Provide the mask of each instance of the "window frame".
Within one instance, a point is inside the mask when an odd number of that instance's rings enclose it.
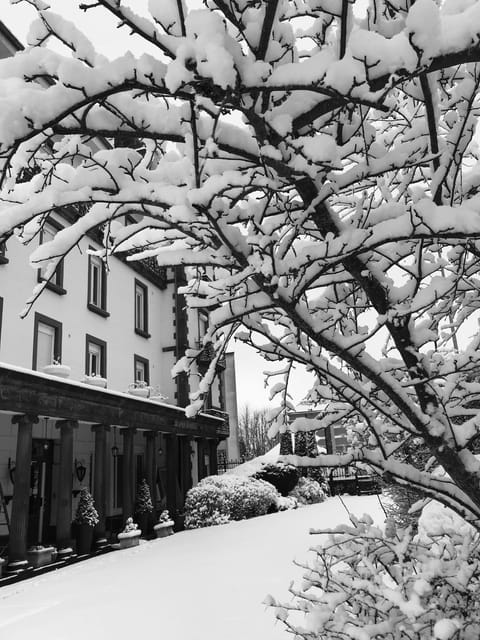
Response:
[[[149,310],[148,299],[148,286],[136,278],[134,280],[134,327],[135,333],[143,337],[148,338],[150,337],[150,333],[148,331],[149,321],[148,314]],[[137,288],[142,290],[143,296],[143,328],[137,324]]]
[[[107,277],[105,263],[101,258],[95,255],[89,254],[88,257],[88,269],[87,292],[87,308],[91,311],[106,318],[110,315],[107,309]],[[100,306],[92,301],[92,277],[93,263],[98,261],[100,264],[100,282],[99,280],[100,288]],[[95,247],[89,246],[89,250],[95,251]]]
[[[150,373],[149,360],[137,354],[134,354],[134,377],[133,375],[134,382],[137,382],[137,376],[136,378],[137,368],[137,363],[144,365],[144,372],[145,376],[144,380],[147,385],[150,385]]]
[[[9,259],[6,256],[6,251],[7,249],[6,244],[6,240],[0,242],[0,265],[9,263]]]
[[[37,351],[38,347],[38,329],[40,323],[51,327],[55,330],[54,337],[54,359],[60,362],[62,361],[62,335],[63,327],[62,323],[41,313],[35,312],[34,319],[33,349],[32,360],[32,370],[37,371],[37,365],[38,355]]]
[[[86,334],[85,349],[85,375],[91,376],[92,374],[89,368],[89,354],[90,356],[89,348],[90,344],[93,344],[100,348],[101,352],[100,369],[100,377],[107,378],[107,345],[106,341],[100,339],[90,334]]]
[[[41,274],[41,268],[38,268],[37,273],[37,280],[40,284],[46,281],[45,288],[59,295],[65,295],[67,292],[63,285],[64,285],[64,259],[62,258],[48,282]],[[54,234],[63,229],[62,225],[52,219],[48,219],[40,230],[39,235],[39,245],[44,244],[44,231],[45,227],[49,227],[53,229]]]
[[[2,336],[3,314],[4,304],[4,299],[1,295],[0,297],[0,346],[1,348]]]

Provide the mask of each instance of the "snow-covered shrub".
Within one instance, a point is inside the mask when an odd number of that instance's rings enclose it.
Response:
[[[280,495],[277,499],[276,506],[278,511],[283,511],[292,509],[296,509],[298,506],[298,502],[295,497],[289,496],[285,497]]]
[[[252,478],[232,475],[223,475],[221,476],[210,476],[204,479],[187,493],[185,505],[185,525],[187,529],[223,524],[232,520],[240,520],[265,514],[270,511],[276,510],[276,500],[278,495],[274,487],[263,481]]]
[[[303,583],[298,587],[290,587],[295,598],[284,604],[267,595],[266,604],[275,608],[276,617],[283,622],[297,640],[331,639],[374,640],[478,640],[480,633],[480,534],[464,522],[461,526],[442,507],[436,506],[433,513],[419,522],[419,534],[413,536],[409,529],[396,529],[393,522],[388,522],[384,531],[374,525],[369,515],[358,519],[351,515],[351,525],[342,525],[332,530],[313,532],[328,534],[328,539],[315,549],[316,557],[307,567]]]
[[[301,477],[294,489],[290,492],[289,497],[295,498],[299,503],[304,505],[311,504],[320,503],[325,500],[326,496],[320,484],[316,481],[309,478]]]
[[[149,513],[153,512],[153,505],[151,497],[150,488],[145,478],[139,483],[138,487],[135,504],[135,510],[137,514]]]
[[[300,476],[298,469],[293,465],[277,462],[278,463],[267,464],[259,471],[255,473],[253,477],[259,479],[266,481],[273,485],[282,496],[287,496],[289,493],[296,485]]]
[[[94,505],[94,500],[87,488],[84,487],[81,489],[79,501],[76,511],[74,521],[73,521],[75,525],[81,525],[86,524],[93,528],[99,521],[99,517]]]
[[[230,519],[230,507],[225,490],[221,487],[210,481],[210,477],[202,480],[199,484],[192,488],[187,493],[184,507],[185,511],[185,529],[191,529],[227,523]]]
[[[134,521],[132,517],[128,517],[124,528],[121,534],[131,534],[135,532],[139,532],[138,527],[138,526]]]

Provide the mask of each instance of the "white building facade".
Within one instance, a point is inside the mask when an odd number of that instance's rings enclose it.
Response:
[[[195,381],[182,374],[172,379],[171,368],[188,346],[200,347],[209,316],[186,310],[184,298],[177,290],[186,281],[182,268],[160,269],[153,259],[136,263],[127,262],[126,256],[110,258],[107,264],[91,252],[100,248],[100,238],[92,233],[67,255],[26,317],[20,320],[21,311],[45,271],[29,265],[29,254],[57,230],[68,225],[79,214],[73,207],[49,217],[45,230],[26,248],[14,236],[0,247],[0,483],[6,498],[8,523],[0,520],[0,538],[5,544],[11,571],[26,567],[28,546],[54,543],[60,550],[72,547],[71,523],[82,485],[92,491],[100,518],[95,537],[102,542],[135,512],[135,495],[139,480],[146,478],[157,509],[167,508],[179,523],[186,491],[203,477],[217,471],[217,446],[229,436],[228,417],[226,413],[225,368],[229,366],[228,408],[236,423],[233,360],[231,355],[218,364],[217,376],[203,413],[188,419],[183,408],[188,404],[189,392]],[[0,56],[11,55],[20,45],[0,22]],[[54,363],[61,366],[54,367],[52,376],[44,370]],[[209,358],[207,349],[202,356],[205,367]],[[68,378],[57,375],[68,371]]]

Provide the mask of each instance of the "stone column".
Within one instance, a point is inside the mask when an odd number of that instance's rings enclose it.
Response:
[[[188,436],[182,436],[182,476],[183,480],[182,485],[183,496],[182,497],[184,501],[185,495],[192,486],[192,474],[191,445],[191,438]]]
[[[218,475],[217,450],[218,443],[217,439],[211,439],[209,442],[209,447],[210,469],[210,475]]]
[[[59,551],[59,556],[68,557],[72,552],[71,547],[72,501],[73,479],[73,430],[78,427],[78,422],[74,420],[61,420],[56,422],[56,427],[60,429],[60,452],[57,494],[56,540]]]
[[[11,571],[18,571],[24,569],[27,565],[26,553],[27,549],[27,537],[29,510],[32,444],[32,430],[33,424],[38,423],[38,417],[30,415],[15,415],[12,419],[12,424],[18,424],[15,467],[15,481],[10,524],[8,551],[9,564],[7,568]]]
[[[106,527],[107,493],[108,482],[107,473],[107,433],[110,429],[109,425],[98,424],[91,427],[95,435],[94,471],[93,476],[93,495],[95,502],[95,507],[98,513],[99,521],[95,528],[94,534],[97,546],[104,546],[106,543]]]
[[[124,524],[128,517],[133,517],[135,493],[134,462],[134,435],[136,430],[133,427],[120,430],[123,437],[123,461],[122,476],[123,502],[122,507]]]
[[[166,450],[167,476],[167,508],[171,516],[172,516],[175,520],[178,508],[177,490],[178,478],[178,437],[173,434],[165,434]]]
[[[199,483],[206,475],[205,458],[205,440],[202,438],[197,438],[197,457],[198,479]]]
[[[155,431],[144,431],[145,445],[145,477],[150,489],[153,504],[155,506],[157,497],[156,484],[157,467],[156,446],[157,440]]]

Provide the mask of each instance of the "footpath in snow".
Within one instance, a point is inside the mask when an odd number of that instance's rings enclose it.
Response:
[[[319,543],[318,536],[309,536],[308,529],[330,527],[348,521],[348,515],[338,498],[330,498],[324,503],[220,526],[182,532],[170,537],[146,543],[134,549],[114,552],[43,576],[2,588],[0,592],[0,640],[133,640],[140,638],[179,640],[287,640],[292,638],[261,603],[267,594],[287,599],[290,580],[302,577],[302,570],[291,561],[307,559],[309,547]],[[345,503],[355,515],[369,513],[377,523],[383,523],[384,515],[376,496],[353,497],[343,496]]]

